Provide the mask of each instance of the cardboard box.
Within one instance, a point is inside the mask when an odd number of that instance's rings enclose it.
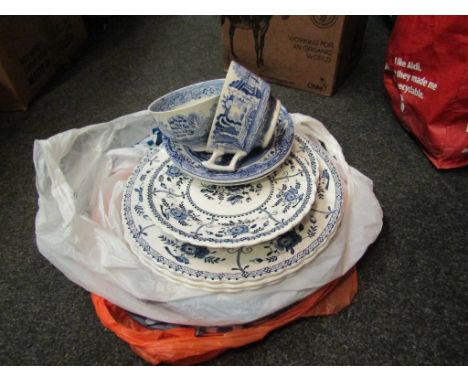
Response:
[[[333,94],[337,87],[347,76],[356,65],[359,59],[367,20],[367,16],[222,16],[223,51],[224,66],[226,71],[231,60],[234,59],[268,81],[329,96]]]
[[[60,65],[69,63],[74,55],[81,47],[86,39],[87,35],[85,27],[81,17],[69,16],[46,16],[44,20],[49,39],[55,52],[56,64]]]
[[[39,92],[54,74],[58,67],[69,60],[86,38],[86,32],[81,17],[77,16],[1,16],[0,21],[0,110],[25,110],[30,102]]]

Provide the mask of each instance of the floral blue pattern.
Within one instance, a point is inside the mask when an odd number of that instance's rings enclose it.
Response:
[[[277,201],[274,205],[276,206],[281,205],[283,208],[282,212],[285,213],[291,208],[295,207],[304,199],[304,194],[300,192],[301,188],[301,184],[297,179],[294,185],[286,186],[288,185],[283,184],[280,192],[276,195]]]
[[[251,183],[246,185],[232,186],[222,186],[210,184],[206,184],[202,183],[202,187],[200,191],[208,201],[216,200],[220,203],[225,200],[229,202],[232,206],[233,205],[251,202],[254,196],[259,196],[260,192],[262,191],[263,187],[262,183],[259,182],[255,183]]]
[[[188,218],[188,214],[183,210],[178,208],[175,208],[173,207],[169,209],[169,214],[173,217],[179,222],[184,221]]]
[[[245,233],[249,232],[249,228],[247,225],[243,224],[235,226],[229,228],[227,231],[233,238],[237,238],[236,237]]]
[[[330,176],[328,170],[324,169],[320,175],[317,185],[317,195],[319,199],[323,199],[325,197],[325,193],[328,189],[330,180]]]
[[[141,181],[141,175],[156,164],[163,164],[167,157],[163,150],[156,150],[141,161],[128,181],[122,202],[122,212],[125,236],[141,261],[158,274],[186,285],[219,292],[225,292],[251,289],[279,280],[315,258],[337,230],[342,212],[343,200],[341,181],[335,166],[328,153],[318,144],[307,142],[319,156],[321,176],[325,168],[329,175],[328,190],[324,179],[324,199],[318,199],[308,214],[298,225],[267,242],[253,246],[229,249],[210,249],[203,245],[195,245],[182,242],[166,236],[154,221],[148,221],[135,211],[135,206],[140,205],[138,193],[134,190],[145,186],[147,180]],[[249,229],[257,222],[248,223]],[[143,194],[146,203],[147,193]],[[305,142],[302,137],[299,142]],[[143,211],[148,212],[146,206]]]
[[[171,165],[169,166],[168,167],[167,174],[172,177],[180,177],[182,174],[178,167]]]
[[[180,248],[182,252],[188,255],[194,256],[196,258],[202,259],[211,252],[205,247],[201,247],[197,246],[187,243],[183,243]]]
[[[316,157],[311,149],[294,151],[288,160],[268,177],[259,182],[241,186],[214,186],[201,183],[174,170],[170,160],[166,160],[152,170],[143,187],[148,196],[146,201],[149,212],[165,233],[179,240],[212,248],[225,247],[233,248],[249,245],[268,240],[283,233],[296,224],[306,215],[314,200],[316,191],[315,179],[317,174],[312,171],[313,167],[317,172]],[[296,146],[301,147],[298,140]]]
[[[277,249],[282,250],[291,251],[289,252],[294,253],[294,247],[299,243],[302,241],[302,237],[294,230],[292,230],[280,236],[275,240],[275,245]]]
[[[227,259],[224,257],[216,256],[217,252],[216,250],[210,250],[206,247],[196,246],[191,244],[178,242],[178,241],[171,239],[164,235],[160,235],[159,238],[164,244],[166,246],[164,248],[168,254],[174,258],[177,262],[188,265],[191,264],[191,260],[195,259],[202,260],[206,263],[215,264],[219,264]]]

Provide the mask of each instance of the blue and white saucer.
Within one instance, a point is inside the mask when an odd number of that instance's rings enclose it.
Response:
[[[206,290],[220,292],[236,292],[255,289],[280,281],[313,260],[328,244],[337,230],[343,212],[343,195],[340,177],[330,155],[318,144],[310,143],[301,137],[297,137],[300,143],[309,144],[317,155],[319,166],[319,175],[315,202],[304,218],[294,227],[270,240],[256,245],[237,248],[209,248],[204,245],[194,245],[174,238],[164,233],[145,206],[148,196],[144,190],[151,174],[153,166],[163,164],[165,157],[155,158],[154,152],[150,152],[137,166],[128,181],[122,202],[122,216],[125,237],[132,250],[142,263],[158,275],[184,285]],[[182,176],[173,169],[175,178]],[[156,147],[155,151],[165,152]]]
[[[163,142],[167,152],[173,163],[182,171],[190,176],[208,183],[220,185],[236,185],[248,183],[266,176],[274,170],[284,162],[290,153],[294,139],[294,129],[292,120],[286,109],[282,106],[277,127],[269,145],[264,149],[257,149],[252,152],[240,162],[238,169],[234,172],[224,172],[209,170],[201,162],[208,160],[212,154],[203,152],[194,152],[188,146],[172,141],[166,137],[163,137]],[[225,160],[229,162],[230,158],[226,156]]]

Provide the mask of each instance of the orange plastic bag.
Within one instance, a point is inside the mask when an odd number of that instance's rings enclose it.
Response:
[[[129,344],[134,352],[148,362],[155,365],[162,363],[178,365],[190,365],[205,362],[232,348],[240,347],[261,340],[270,332],[300,318],[315,316],[335,314],[349,305],[357,292],[357,270],[353,267],[346,275],[324,286],[317,291],[300,302],[274,315],[249,324],[232,327],[229,332],[201,333],[194,327],[182,326],[165,330],[150,329],[141,325],[136,321],[123,309],[94,294],[91,295],[96,312],[103,325]]]

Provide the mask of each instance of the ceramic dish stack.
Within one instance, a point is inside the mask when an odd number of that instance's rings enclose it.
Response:
[[[237,78],[231,79],[229,70],[226,80],[216,80],[194,85],[166,95],[151,105],[149,110],[155,113],[158,128],[164,133],[163,144],[152,149],[137,165],[128,181],[122,204],[122,213],[126,238],[133,251],[143,263],[158,275],[187,286],[217,292],[235,292],[259,288],[278,282],[312,261],[331,240],[339,225],[343,206],[343,197],[341,181],[333,161],[323,147],[294,133],[293,121],[285,108],[269,94],[269,88],[254,75],[235,64]],[[255,101],[236,98],[239,88],[242,92],[256,97]],[[228,139],[224,136],[230,128],[229,124],[242,127],[231,132]],[[182,116],[180,105],[190,105]],[[254,129],[248,124],[256,120]],[[240,115],[243,119],[236,125]],[[226,91],[228,81],[231,88]]]

